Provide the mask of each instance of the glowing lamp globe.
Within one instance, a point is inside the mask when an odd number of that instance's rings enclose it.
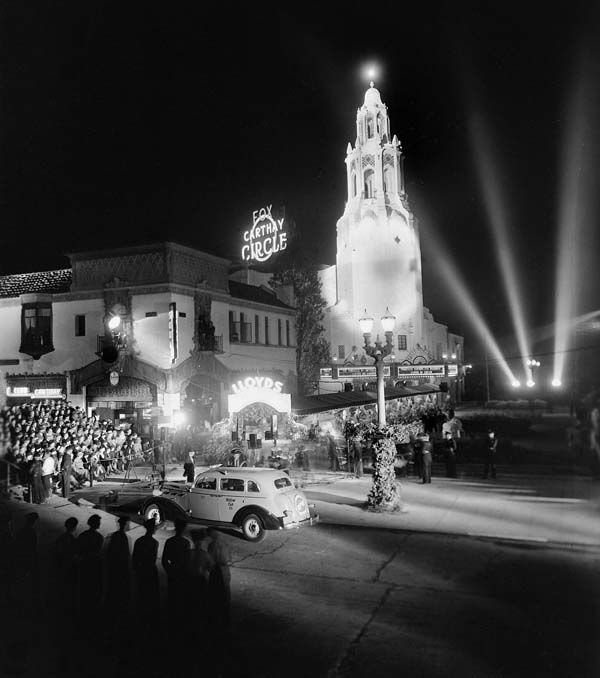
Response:
[[[384,332],[393,332],[395,324],[396,317],[390,313],[389,309],[390,308],[386,307],[386,311],[384,316],[381,319],[382,324]]]
[[[173,423],[177,426],[178,426],[182,425],[185,421],[185,417],[184,413],[179,410],[178,410],[173,413]]]
[[[114,330],[118,328],[121,322],[121,320],[120,316],[116,315],[112,317],[111,317],[109,321],[108,322],[108,327],[110,330]]]
[[[365,308],[365,315],[358,320],[361,330],[363,334],[370,334],[372,330],[373,326],[374,320],[373,318],[367,315],[367,311]]]

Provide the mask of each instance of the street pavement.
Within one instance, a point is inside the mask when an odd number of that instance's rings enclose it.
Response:
[[[232,624],[222,662],[213,676],[319,676],[337,678],[377,675],[450,676],[462,671],[471,676],[600,676],[600,656],[595,644],[600,625],[600,589],[597,575],[600,558],[600,482],[584,475],[538,475],[502,472],[496,480],[478,479],[475,465],[456,479],[434,477],[431,485],[423,485],[414,478],[401,478],[404,509],[396,514],[371,513],[364,508],[372,478],[322,471],[292,473],[322,518],[316,528],[270,533],[260,544],[251,544],[230,533],[224,537],[232,548]],[[123,663],[123,655],[100,643],[90,648],[86,675],[134,675],[138,669],[146,676],[188,675],[189,667],[176,642],[168,641],[168,630],[180,620],[161,620],[150,632],[156,642],[147,648],[134,621],[127,629],[126,650],[132,653],[133,663]],[[81,532],[92,512],[102,515],[101,531],[105,536],[116,529],[116,514],[93,505],[112,490],[123,494],[131,484],[119,480],[79,492],[68,502],[56,497],[40,507],[11,501],[14,528],[19,529],[27,512],[35,509],[40,515],[39,535],[43,569],[49,565],[52,545],[69,515],[77,516]],[[52,640],[41,643],[47,675],[53,675]],[[45,668],[31,659],[20,676],[39,675]],[[133,521],[128,535],[131,544],[144,530]],[[156,535],[161,545],[174,532],[169,524]],[[87,619],[83,609],[78,620],[94,630],[99,620]],[[168,467],[168,477],[179,477],[179,467]],[[193,611],[181,624],[194,623]],[[139,468],[138,476],[145,479],[147,472]]]

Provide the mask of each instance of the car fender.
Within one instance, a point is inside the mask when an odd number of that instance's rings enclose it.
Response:
[[[143,515],[146,509],[149,504],[155,504],[162,508],[166,519],[169,520],[173,520],[177,518],[181,518],[186,520],[190,519],[185,510],[177,503],[170,499],[158,496],[153,496],[147,498],[143,503],[139,513]]]
[[[283,525],[282,520],[262,507],[257,505],[245,505],[244,507],[240,508],[234,516],[232,520],[233,523],[239,526],[241,523],[245,515],[252,513],[260,517],[263,521],[265,528],[270,530],[277,529],[281,529]]]

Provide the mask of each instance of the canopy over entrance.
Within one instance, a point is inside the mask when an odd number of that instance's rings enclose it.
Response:
[[[375,404],[377,400],[377,393],[373,391],[351,391],[309,396],[292,396],[292,413],[299,415],[312,414],[332,410]],[[433,384],[421,384],[423,385],[385,387],[385,401],[440,392],[440,388]]]

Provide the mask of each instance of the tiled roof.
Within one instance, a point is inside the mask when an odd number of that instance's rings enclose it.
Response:
[[[17,297],[22,294],[39,293],[55,293],[68,292],[70,288],[72,280],[72,269],[61,269],[59,270],[16,274],[0,276],[0,298],[4,298]]]
[[[250,285],[229,279],[229,290],[232,297],[248,301],[252,301],[289,310],[294,310],[292,307],[282,302],[273,294],[261,287]]]

